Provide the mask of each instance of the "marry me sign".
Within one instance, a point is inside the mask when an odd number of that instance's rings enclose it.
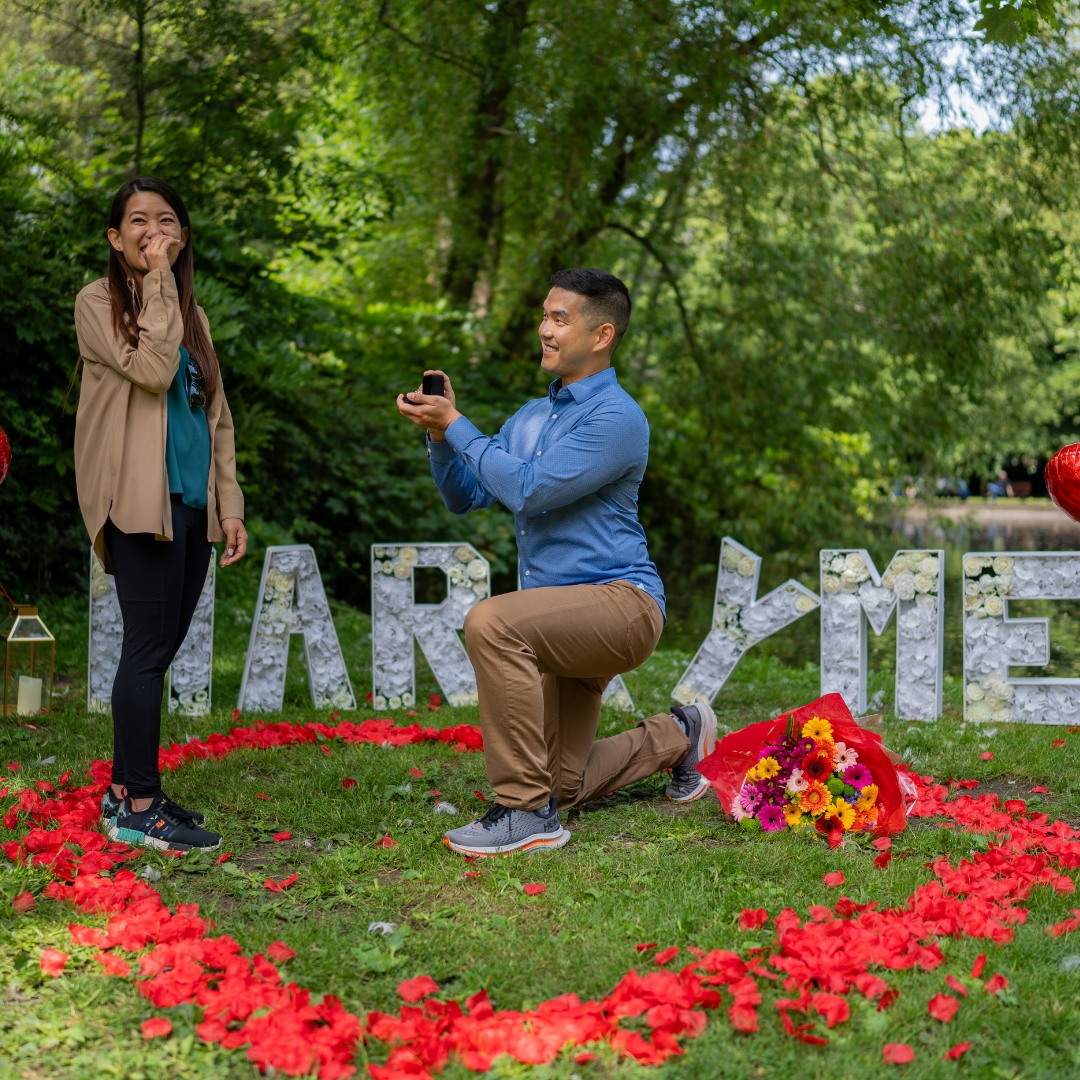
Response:
[[[714,701],[746,650],[797,620],[817,611],[821,628],[821,694],[839,692],[856,716],[867,709],[868,632],[881,635],[896,617],[895,713],[905,719],[934,720],[942,708],[944,601],[944,551],[935,549],[900,549],[880,572],[865,549],[822,549],[818,594],[792,579],[758,599],[761,558],[731,538],[723,538],[721,549],[711,629],[670,693],[674,703],[689,704],[700,694]],[[1080,552],[972,553],[964,554],[955,602],[964,606],[964,716],[972,721],[1072,724],[1080,717],[1080,679],[1011,677],[1009,667],[1049,664],[1049,619],[1009,617],[1009,600],[1080,599]],[[450,706],[476,704],[476,677],[459,633],[468,610],[490,594],[490,565],[472,546],[462,543],[377,544],[371,548],[373,701],[376,709],[409,708],[415,704],[414,642],[418,643]],[[312,548],[306,544],[267,548],[237,706],[244,711],[279,712],[283,701],[289,646],[293,634],[301,637],[313,703],[317,708],[358,708]],[[204,590],[187,637],[169,672],[169,710],[201,716],[211,708],[215,564],[211,561]],[[124,627],[112,581],[91,550],[88,709],[108,713]],[[435,605],[415,602],[415,571],[422,568],[441,570],[446,578],[447,596]],[[606,688],[604,703],[630,713],[635,707],[621,674]]]

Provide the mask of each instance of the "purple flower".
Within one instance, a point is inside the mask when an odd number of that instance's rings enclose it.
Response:
[[[756,813],[764,832],[780,831],[786,827],[786,822],[781,807],[773,805],[765,805]]]
[[[849,784],[857,789],[861,789],[872,782],[872,775],[869,769],[865,766],[861,764],[855,764],[848,767],[843,774],[843,779],[845,783]]]

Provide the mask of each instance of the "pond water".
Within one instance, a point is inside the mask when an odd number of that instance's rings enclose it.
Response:
[[[945,636],[944,655],[946,675],[962,677],[963,651],[962,626],[962,556],[971,551],[1080,551],[1080,524],[1073,522],[1046,500],[999,500],[996,504],[969,499],[968,503],[910,511],[890,529],[884,529],[869,549],[880,572],[899,548],[940,548],[945,550]],[[1045,667],[1011,668],[1012,676],[1080,677],[1080,601],[1013,601],[1009,605],[1010,617],[1050,617],[1051,663]],[[672,590],[669,622],[660,646],[694,652],[704,638],[710,625],[715,570],[709,578],[703,572],[694,589]],[[758,655],[772,655],[788,666],[818,665],[820,654],[819,619],[810,614],[753,648]],[[871,673],[895,671],[895,618],[880,638],[869,631]],[[770,572],[768,556],[764,557],[759,596],[780,583],[780,577]],[[801,581],[817,593],[820,583],[810,575],[798,575]]]

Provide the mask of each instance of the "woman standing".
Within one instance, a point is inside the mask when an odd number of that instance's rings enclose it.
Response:
[[[85,287],[76,298],[75,319],[83,371],[75,438],[75,469],[80,508],[95,550],[114,579],[124,625],[123,647],[112,693],[114,748],[111,785],[102,798],[102,817],[111,838],[164,850],[215,849],[222,837],[201,827],[203,815],[185,810],[163,795],[159,769],[160,717],[165,673],[186,635],[206,577],[214,540],[226,539],[221,567],[237,562],[245,554],[244,501],[235,476],[234,430],[205,313],[195,302],[190,221],[184,202],[170,184],[141,176],[125,184],[115,196],[109,217],[109,275]]]

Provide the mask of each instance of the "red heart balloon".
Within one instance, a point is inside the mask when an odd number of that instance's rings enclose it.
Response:
[[[4,430],[0,427],[0,483],[2,483],[6,477],[10,466],[11,458],[11,450],[9,441]]]
[[[1044,474],[1048,492],[1054,503],[1073,519],[1080,522],[1080,443],[1062,447],[1046,465]]]

